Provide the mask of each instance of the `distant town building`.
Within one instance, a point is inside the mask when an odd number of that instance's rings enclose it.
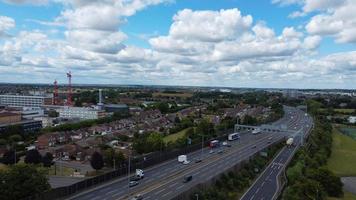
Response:
[[[106,104],[105,103],[104,108],[106,112],[110,112],[115,113],[115,112],[127,114],[129,113],[129,107],[125,104]]]
[[[52,127],[54,123],[52,122],[54,122],[54,118],[50,117],[35,117],[34,120],[39,121],[43,122],[42,123],[42,125],[45,129],[45,127]]]
[[[24,107],[21,113],[22,113],[22,118],[27,119],[35,119],[33,118],[44,116],[44,110],[42,108],[34,107],[28,108],[30,107]]]
[[[91,108],[81,107],[69,107],[65,106],[60,109],[57,110],[58,113],[60,118],[65,118],[69,119],[78,118],[83,120],[96,119],[102,118],[106,116],[106,112],[104,111]]]
[[[348,119],[349,123],[356,123],[356,116],[350,116]]]
[[[21,129],[25,132],[35,132],[41,129],[42,127],[42,123],[41,121],[31,120],[23,120],[18,122],[12,123],[0,124],[0,134],[4,132],[7,128],[7,127],[12,126],[20,126]]]
[[[16,123],[21,121],[21,115],[20,113],[6,112],[0,112],[0,125],[3,124]]]
[[[0,105],[3,105],[13,107],[40,107],[44,105],[51,104],[52,100],[52,98],[51,97],[39,96],[30,96],[12,95],[0,95]]]

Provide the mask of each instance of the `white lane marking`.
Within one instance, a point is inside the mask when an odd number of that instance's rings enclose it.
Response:
[[[116,190],[111,190],[113,191],[106,192],[106,194],[109,194],[117,192]]]
[[[164,191],[166,189],[162,189],[154,193],[156,195]]]
[[[178,183],[179,182],[175,182],[175,183],[169,186],[170,187],[175,187]]]
[[[162,197],[164,197],[172,193],[172,191],[169,191],[169,192],[162,195]]]
[[[258,187],[255,193],[259,193],[257,192],[261,189],[259,188]]]
[[[185,186],[183,185],[180,186],[175,189],[178,190],[179,190],[183,187]]]
[[[118,192],[120,193],[116,193],[111,196],[111,197],[115,197],[121,195],[122,192]]]

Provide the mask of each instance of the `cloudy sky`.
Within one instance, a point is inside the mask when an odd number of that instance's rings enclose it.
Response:
[[[0,82],[23,83],[51,83],[56,79],[62,84],[66,82],[66,71],[72,71],[74,83],[181,85],[247,87],[316,88],[356,88],[356,0],[129,0],[0,0]]]

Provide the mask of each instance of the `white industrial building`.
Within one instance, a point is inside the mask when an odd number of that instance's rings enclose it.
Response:
[[[13,107],[40,107],[46,104],[50,104],[52,100],[52,98],[51,97],[39,96],[31,96],[13,95],[0,95],[0,105],[3,105]]]
[[[350,116],[348,119],[349,123],[356,123],[356,116]]]
[[[59,109],[56,111],[59,113],[59,117],[62,118],[72,119],[77,118],[85,120],[103,118],[101,117],[105,117],[105,111],[95,109],[91,108],[81,107],[68,107],[66,106]]]

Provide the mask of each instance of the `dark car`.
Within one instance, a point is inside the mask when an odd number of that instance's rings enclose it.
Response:
[[[143,196],[139,194],[135,196],[130,200],[142,200],[143,198]]]
[[[133,187],[139,184],[139,182],[137,181],[130,181],[129,183],[129,187]]]
[[[183,182],[184,183],[186,183],[192,180],[192,176],[190,174],[189,176],[185,176]]]
[[[254,149],[258,146],[255,145],[251,147],[253,148]]]
[[[218,152],[218,154],[220,154],[224,153],[224,150],[220,149]]]
[[[195,163],[199,163],[203,161],[202,160],[201,158],[197,158],[195,161]]]

